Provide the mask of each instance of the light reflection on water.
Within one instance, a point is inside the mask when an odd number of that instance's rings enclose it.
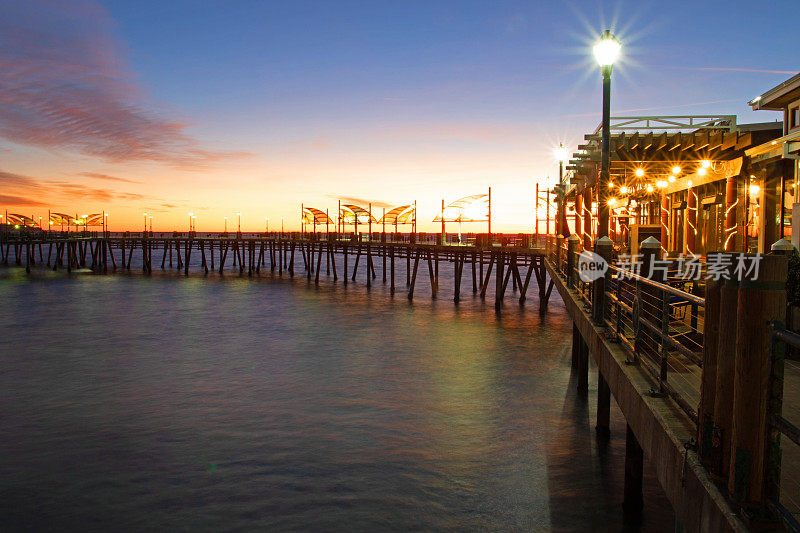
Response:
[[[318,288],[299,276],[293,281],[263,274],[261,279],[167,274],[99,276],[36,272],[32,281],[19,268],[0,271],[0,326],[4,347],[0,361],[0,513],[14,529],[192,529],[215,530],[282,529],[421,529],[628,530],[621,513],[624,422],[615,407],[610,447],[599,447],[593,439],[594,406],[575,399],[569,373],[570,321],[556,295],[545,318],[540,316],[534,294],[523,308],[509,302],[500,316],[474,296],[465,279],[463,303],[453,306],[445,267],[438,301],[422,290],[411,305],[401,291],[393,300],[380,282],[368,293],[362,282],[346,286],[325,281]],[[648,475],[644,531],[673,530],[672,513],[654,478]]]

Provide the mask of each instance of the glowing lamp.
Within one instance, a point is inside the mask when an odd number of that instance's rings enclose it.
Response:
[[[608,188],[610,188],[610,189],[614,187],[614,186],[613,182],[609,182],[608,184]]]
[[[688,187],[692,187],[693,183],[691,180],[687,180],[687,185]]]
[[[659,180],[656,184],[657,187],[660,188],[666,188],[668,184],[667,182],[663,180]]]
[[[671,183],[674,183],[676,180],[675,176],[671,175],[668,177],[668,181]]]
[[[644,169],[640,168],[637,168],[635,171],[635,175],[638,177],[643,177],[645,172],[644,173]]]
[[[711,167],[711,161],[709,160],[702,160],[701,163],[701,168],[707,169]]]
[[[595,57],[598,63],[601,67],[605,67],[612,66],[615,61],[618,57],[621,49],[621,44],[609,30],[606,30],[602,35],[598,43],[594,46],[593,51]]]
[[[620,193],[623,194],[627,194],[629,190],[628,187],[624,186],[623,185],[620,189]]]
[[[560,162],[564,162],[568,160],[569,156],[567,149],[561,145],[554,150],[554,156],[556,160]]]
[[[607,199],[607,204],[612,207],[615,205],[616,205],[617,202],[616,198],[612,198],[614,197]]]
[[[749,186],[749,190],[750,194],[754,196],[759,194],[760,190],[760,186],[756,184],[752,184]]]
[[[652,185],[648,184],[646,188],[646,190],[648,193],[652,193],[654,191],[654,187]]]
[[[675,166],[671,168],[673,175],[677,175],[681,173],[681,167],[679,166]]]
[[[705,176],[707,173],[707,169],[702,167],[697,170],[697,174],[700,176]]]

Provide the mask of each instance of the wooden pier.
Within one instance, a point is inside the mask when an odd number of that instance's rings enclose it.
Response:
[[[9,234],[0,237],[0,260],[3,265],[14,264],[25,267],[28,272],[36,266],[57,270],[90,269],[98,274],[140,268],[145,273],[152,273],[153,269],[174,269],[188,275],[192,272],[204,274],[234,272],[240,275],[258,276],[265,272],[294,277],[300,269],[307,280],[319,283],[321,275],[346,284],[362,279],[368,289],[377,279],[376,263],[380,269],[382,283],[389,284],[391,295],[398,291],[398,284],[404,281],[408,299],[413,300],[419,279],[425,275],[420,270],[420,263],[427,274],[432,299],[439,297],[439,270],[447,266],[452,269],[454,284],[452,299],[456,303],[461,299],[465,266],[473,293],[485,299],[493,277],[495,305],[499,308],[509,292],[521,303],[525,303],[532,278],[536,280],[540,305],[545,308],[553,287],[544,264],[544,244],[538,247],[535,235],[495,236],[491,245],[487,236],[480,236],[471,244],[446,244],[441,235],[436,235],[436,242],[421,242],[416,234],[376,234],[371,241],[364,236],[329,234],[272,234],[225,236],[206,236],[171,234],[102,234],[90,235],[39,232],[33,235]],[[402,262],[405,279],[398,279],[397,272]]]

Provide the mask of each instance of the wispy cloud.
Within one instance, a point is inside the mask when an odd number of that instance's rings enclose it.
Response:
[[[6,194],[2,195],[2,203],[6,205],[50,205],[62,202],[78,202],[84,200],[90,200],[108,202],[115,200],[140,200],[150,198],[146,195],[135,193],[88,186],[84,184],[64,181],[39,178],[8,172],[0,171],[0,186]]]
[[[758,73],[790,75],[798,74],[799,70],[787,70],[765,69],[742,67],[717,67],[713,66],[707,67],[694,67],[674,65],[650,65],[651,67],[658,68],[663,68],[681,70],[704,71],[731,72]]]
[[[129,183],[135,184],[141,182],[125,178],[116,177],[105,174],[89,172],[82,172],[77,175],[94,179],[109,181]]]
[[[55,150],[68,150],[114,162],[151,161],[185,169],[201,168],[244,154],[207,150],[185,132],[186,124],[160,115],[146,106],[140,91],[125,68],[120,49],[113,35],[113,23],[104,8],[89,0],[85,0],[63,4],[45,0],[29,0],[25,2],[8,2],[0,5],[0,136],[15,143]]]

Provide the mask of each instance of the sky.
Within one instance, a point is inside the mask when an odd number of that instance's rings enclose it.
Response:
[[[752,112],[746,102],[798,72],[795,32],[787,30],[780,14],[796,11],[796,0],[772,0],[770,9],[753,9],[753,3],[735,0],[611,1],[374,1],[112,1],[0,0],[0,210],[47,218],[47,210],[77,214],[108,212],[110,230],[140,230],[145,211],[153,216],[153,231],[187,230],[189,212],[195,213],[197,231],[220,231],[225,215],[232,221],[242,212],[242,231],[263,231],[269,216],[271,228],[299,229],[300,203],[335,213],[337,202],[371,204],[378,219],[382,209],[418,201],[420,231],[439,228],[432,222],[442,203],[492,189],[493,231],[532,231],[536,184],[551,186],[559,171],[552,150],[562,142],[572,151],[601,121],[601,76],[590,49],[602,31],[610,28],[622,43],[622,55],[613,72],[611,115],[737,114],[740,122],[766,122],[781,118],[771,111]],[[485,231],[484,224],[466,224],[462,231]]]

